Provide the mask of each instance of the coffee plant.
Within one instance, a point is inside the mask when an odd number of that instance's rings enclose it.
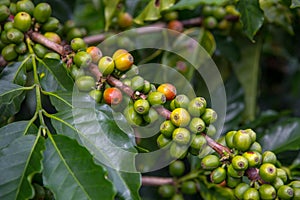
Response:
[[[13,0],[0,0],[0,112],[0,200],[20,199],[71,200],[81,199],[170,199],[174,200],[189,199],[253,199],[300,199],[300,159],[299,66],[299,45],[300,2],[296,0],[171,0],[85,0],[67,1]],[[217,63],[216,71],[201,71],[208,63]],[[213,97],[217,97],[223,108],[215,106]],[[159,48],[161,43],[179,50]],[[206,56],[200,53],[195,43],[200,44]],[[219,73],[220,80],[205,72]],[[161,32],[162,37],[157,37],[156,32]],[[222,96],[222,88],[227,94]],[[215,66],[210,64],[210,70]]]

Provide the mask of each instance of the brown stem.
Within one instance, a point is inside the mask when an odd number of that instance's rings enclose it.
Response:
[[[65,53],[64,47],[63,46],[51,41],[41,34],[37,32],[29,32],[29,35],[30,37],[33,41],[43,45],[49,48],[50,49],[51,49],[61,55],[64,55]]]
[[[174,184],[174,180],[171,178],[154,177],[147,176],[143,176],[142,179],[142,185],[147,186],[158,186],[168,184]]]
[[[4,59],[2,55],[0,55],[0,67],[4,67],[8,64],[6,60]]]
[[[232,154],[231,150],[227,147],[222,145],[214,140],[204,133],[201,134],[205,137],[205,138],[207,142],[208,145],[221,156],[224,157],[222,156],[230,155]]]

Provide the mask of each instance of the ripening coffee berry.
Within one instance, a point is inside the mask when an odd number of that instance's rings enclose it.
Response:
[[[155,109],[154,108],[150,108],[148,112],[149,113],[144,114],[143,117],[144,121],[149,124],[153,123],[158,120],[159,116],[159,115]]]
[[[78,89],[81,91],[87,92],[92,90],[95,85],[95,81],[93,77],[89,76],[82,76],[77,79],[76,79],[75,83]]]
[[[246,200],[260,200],[260,198],[258,190],[254,188],[248,188],[243,195],[243,199]]]
[[[162,148],[167,145],[172,141],[170,138],[166,138],[163,134],[160,134],[157,139],[157,141],[156,141],[159,148]]]
[[[190,116],[190,115],[186,109],[182,108],[176,108],[176,109],[172,111],[170,115],[170,119],[173,124],[178,127],[183,127],[187,126],[190,122],[191,117]]]
[[[248,161],[248,166],[251,167],[256,167],[260,165],[261,163],[262,158],[260,153],[259,153],[255,151],[250,151],[243,153],[243,157],[245,157]]]
[[[236,132],[233,137],[233,144],[236,149],[242,151],[247,151],[250,147],[252,143],[251,138],[249,134],[243,130],[240,130]]]
[[[195,117],[199,117],[205,112],[206,106],[206,100],[202,97],[197,97],[193,99],[192,99],[189,104],[188,106],[188,110],[191,115]]]
[[[237,170],[242,171],[247,169],[248,167],[248,161],[245,157],[238,155],[237,155],[233,157],[232,160],[232,165],[235,170]]]
[[[167,27],[169,27],[167,28],[178,32],[182,32],[184,29],[182,22],[181,22],[177,20],[173,20],[169,22]]]
[[[73,38],[70,43],[71,47],[73,51],[84,50],[86,49],[86,45],[85,41],[81,38]]]
[[[227,132],[225,136],[226,145],[230,148],[234,148],[233,140],[233,136],[235,135],[237,131],[229,131],[231,132]]]
[[[125,12],[120,12],[122,13],[119,13],[117,21],[119,26],[122,28],[127,28],[131,26],[132,26],[133,21],[132,17],[129,13]]]
[[[208,155],[203,158],[201,162],[201,167],[206,170],[211,170],[215,169],[220,166],[221,163],[219,157],[215,155],[211,154],[212,155]]]
[[[98,63],[98,67],[99,71],[103,74],[101,75],[105,76],[109,75],[114,71],[115,67],[114,62],[112,58],[108,56],[105,56],[101,58]]]
[[[166,100],[173,100],[175,97],[177,92],[176,91],[176,87],[173,85],[169,83],[163,83],[165,84],[161,84],[157,89],[157,91],[162,93],[166,96]]]
[[[291,186],[284,185],[280,187],[277,192],[277,196],[281,199],[287,200],[288,199],[292,199],[293,195],[294,197],[294,192],[293,188],[289,187]]]
[[[262,155],[262,163],[269,163],[276,164],[277,160],[277,158],[275,154],[271,151],[265,151]]]
[[[190,129],[192,133],[202,133],[205,129],[206,125],[205,127],[205,122],[200,118],[196,117],[194,118],[190,121],[189,128]]]
[[[179,94],[181,95],[177,95],[174,100],[174,104],[175,108],[183,108],[188,109],[189,102],[190,102],[189,98],[185,95],[183,94]]]
[[[90,54],[92,58],[92,62],[96,64],[98,63],[102,56],[102,52],[101,51],[98,47],[94,46],[91,46],[87,48],[86,51],[86,52]]]
[[[44,23],[48,20],[52,13],[52,11],[51,6],[47,3],[40,3],[37,5],[36,6],[33,11],[33,15],[37,22]]]
[[[150,109],[150,105],[148,101],[144,99],[139,99],[135,101],[134,104],[134,108],[136,112],[140,114],[144,114],[148,113],[149,109]]]
[[[141,115],[140,115],[134,110],[133,106],[129,106],[124,109],[124,115],[129,124],[131,124],[133,126],[139,126],[143,123],[143,119]]]
[[[205,123],[206,124],[210,124],[216,121],[217,119],[217,114],[214,110],[210,108],[206,108],[204,112],[201,116],[201,117]]]
[[[116,105],[120,103],[121,103],[123,96],[121,92],[118,88],[114,87],[110,87],[112,88],[108,88],[104,90],[103,96],[105,103],[109,104],[110,105]]]
[[[150,105],[161,105],[165,103],[166,102],[166,98],[164,94],[160,92],[156,91],[152,92],[151,91],[148,95],[147,100],[149,101]]]
[[[264,200],[271,200],[276,198],[276,191],[274,187],[272,185],[268,184],[264,184],[260,186],[259,190],[260,198]]]
[[[161,185],[158,189],[158,193],[159,193],[161,197],[166,198],[170,198],[175,194],[175,190],[174,186],[167,184],[165,185]]]
[[[32,21],[31,17],[28,13],[24,12],[20,12],[16,14],[14,18],[14,27],[19,30],[23,32],[25,32],[29,30],[31,26]]]
[[[172,137],[173,141],[179,144],[184,145],[189,143],[191,138],[191,135],[188,129],[180,127],[178,128],[176,128],[173,132]]]
[[[94,102],[100,103],[102,99],[103,94],[102,91],[95,89],[93,91],[92,89],[89,93],[89,95],[96,101]]]
[[[184,181],[181,186],[181,192],[184,194],[192,195],[197,193],[197,187],[195,182],[190,180],[188,181]]]
[[[275,180],[277,176],[277,170],[275,166],[273,164],[269,163],[265,163],[261,165],[259,169],[259,174],[262,179],[263,180],[267,182],[271,182]]]
[[[175,129],[176,128],[170,120],[167,120],[163,122],[162,123],[160,126],[160,132],[167,138],[171,138],[173,133],[173,132]]]
[[[185,171],[185,166],[183,161],[177,160],[173,162],[169,165],[169,172],[171,176],[179,177],[183,175]]]
[[[136,75],[138,76],[133,77],[131,80],[131,87],[133,91],[142,91],[144,87],[144,78],[140,76]]]
[[[243,194],[247,191],[246,190],[250,188],[250,185],[246,183],[242,182],[243,183],[239,183],[234,189],[234,194],[238,199],[242,199],[243,198]]]
[[[91,64],[92,60],[91,56],[86,52],[84,51],[79,51],[81,52],[77,52],[75,55],[73,60],[74,64],[81,68],[81,67],[84,68],[88,67]]]
[[[130,69],[133,64],[134,60],[133,56],[128,52],[126,51],[127,52],[121,51],[123,52],[119,51],[121,52],[115,52],[113,56],[113,58],[115,63],[116,69],[119,69],[117,70],[124,72],[122,71],[126,71]]]
[[[211,182],[216,183],[214,184],[218,184],[222,182],[226,179],[226,170],[224,168],[220,167],[219,167],[215,169],[214,169],[210,175],[210,178]]]

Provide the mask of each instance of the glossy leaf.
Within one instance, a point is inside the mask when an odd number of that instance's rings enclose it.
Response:
[[[49,91],[65,90],[72,91],[73,86],[74,84],[73,80],[67,71],[62,62],[57,60],[51,59],[46,59],[44,60],[38,60],[38,71],[41,85],[44,90]]]
[[[45,93],[49,95],[51,103],[55,107],[57,111],[62,111],[67,109],[65,108],[71,109],[73,107],[72,104],[72,92],[68,92],[56,91],[57,92],[53,92]]]
[[[138,24],[144,24],[145,21],[153,21],[159,19],[161,16],[161,12],[168,9],[175,4],[175,0],[151,0],[141,13],[134,19],[134,22]]]
[[[292,0],[291,3],[291,8],[293,8],[300,7],[300,0]]]
[[[272,128],[268,129],[264,135],[259,141],[264,150],[270,150],[275,152],[276,153],[280,153],[285,151],[294,150],[299,150],[300,146],[300,133],[299,135],[300,127],[300,120],[296,118],[290,118],[272,125]]]
[[[27,77],[26,74],[26,68],[24,65],[29,58],[28,56],[27,58],[22,61],[24,62],[15,62],[10,64],[6,67],[3,70],[0,75],[0,78],[3,82],[4,80],[6,81],[17,84],[18,85],[24,86],[26,82]]]
[[[2,149],[9,145],[13,140],[23,135],[32,134],[36,134],[38,130],[35,126],[31,124],[30,126],[29,121],[19,121],[17,122],[11,123],[5,126],[0,129],[0,149]]]
[[[230,0],[181,0],[172,7],[171,8],[172,10],[179,9],[177,10],[189,9],[191,10],[196,8],[198,6],[202,4],[209,5],[222,5],[228,2]]]
[[[105,30],[108,30],[109,26],[110,28],[111,21],[114,15],[117,8],[117,6],[120,0],[104,0],[105,9],[104,14],[105,12]]]
[[[9,82],[4,80],[0,80],[0,86],[1,84],[0,91],[0,103],[1,101],[0,108],[1,117],[0,120],[0,126],[6,124],[8,119],[19,111],[20,109],[21,104],[25,97],[25,93],[24,91],[30,89]]]
[[[240,20],[243,26],[243,29],[247,36],[251,41],[254,41],[254,37],[263,24],[264,20],[264,17],[263,12],[260,8],[258,1],[259,0],[242,0],[244,1],[239,1],[237,4],[237,8],[239,11],[241,15]]]
[[[12,142],[9,146],[5,148],[0,151],[0,198],[3,200],[21,199],[19,200],[29,199],[33,198],[34,194],[34,190],[31,184],[31,180],[34,175],[42,171],[42,165],[41,161],[43,158],[42,152],[44,151],[44,138],[39,136],[31,135],[26,135],[18,138]]]
[[[85,148],[81,146],[74,140],[62,135],[52,135],[46,142],[46,150],[44,156],[45,158],[43,162],[44,168],[43,175],[43,179],[46,187],[50,188],[56,199],[72,199],[76,200],[89,199],[99,199],[100,196],[103,200],[109,199],[113,199],[115,192],[112,183],[106,179],[106,172],[102,167],[95,164],[92,156]]]

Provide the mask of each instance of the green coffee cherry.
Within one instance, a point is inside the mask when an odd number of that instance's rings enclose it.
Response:
[[[217,7],[213,9],[213,13],[212,14],[215,18],[219,20],[224,18],[226,14],[226,10],[222,7]]]
[[[110,74],[114,71],[115,67],[114,62],[112,58],[108,56],[105,56],[101,58],[98,63],[98,68],[100,72],[101,72],[103,76],[106,76]]]
[[[197,193],[197,187],[195,182],[193,181],[186,181],[182,183],[181,188],[181,192],[184,194],[192,195]]]
[[[233,189],[234,188],[239,184],[241,183],[242,179],[243,178],[236,178],[229,176],[227,176],[226,181],[226,186]]]
[[[214,137],[216,135],[217,131],[215,126],[211,124],[208,126],[207,125],[204,132],[207,133],[205,134],[211,137]]]
[[[95,85],[95,81],[93,77],[89,76],[82,76],[77,79],[76,79],[75,83],[77,87],[80,91],[87,92],[91,91]]]
[[[248,166],[251,167],[256,167],[260,165],[261,163],[261,154],[257,152],[253,151],[249,151],[244,153],[243,152],[243,157],[245,157],[248,161]]]
[[[137,113],[133,107],[134,106],[131,106],[127,107],[124,111],[124,115],[127,120],[130,124],[134,126],[138,126],[142,125],[143,121],[143,120],[142,116]]]
[[[176,159],[180,159],[184,158],[187,154],[188,151],[186,150],[188,150],[186,146],[184,145],[180,145],[175,142],[172,142],[170,149],[170,153],[171,157],[175,158]]]
[[[25,32],[29,30],[31,26],[31,25],[32,22],[31,17],[28,13],[24,12],[19,12],[19,14],[18,12],[14,18],[14,27],[18,29],[23,32]]]
[[[289,187],[291,186],[284,185],[280,187],[277,192],[277,196],[281,199],[285,200],[290,199],[292,199],[293,195],[294,197],[294,192],[293,188]]]
[[[300,198],[300,188],[293,188],[294,192],[293,200],[299,200]]]
[[[262,149],[261,145],[257,142],[255,142],[250,146],[249,151],[255,151],[259,153],[262,153]]]
[[[74,51],[83,50],[87,49],[86,48],[86,44],[85,41],[81,38],[73,38],[70,43],[71,47]]]
[[[160,126],[160,132],[167,138],[171,138],[174,130],[175,130],[176,127],[173,124],[170,120],[167,120],[163,122]]]
[[[144,81],[144,86],[142,90],[143,95],[144,94],[148,94],[151,90],[151,83],[149,81],[145,80]]]
[[[59,28],[60,23],[58,19],[54,17],[49,17],[49,18],[42,26],[42,30],[45,32],[54,32],[58,30]]]
[[[143,117],[144,121],[149,124],[154,123],[157,119],[158,121],[159,115],[155,109],[151,108],[150,108],[148,112],[149,113],[144,114]]]
[[[172,135],[173,141],[179,144],[184,145],[189,143],[191,138],[191,135],[188,129],[180,127],[181,128],[177,128],[174,130]]]
[[[262,163],[269,163],[276,164],[277,160],[277,158],[275,154],[273,152],[269,151],[265,151],[262,155]]]
[[[83,68],[87,67],[91,64],[92,60],[91,56],[86,52],[84,51],[79,51],[81,52],[77,52],[75,55],[73,60],[74,64],[75,64],[79,67],[83,67]]]
[[[172,111],[170,115],[170,119],[173,124],[178,127],[183,127],[187,126],[190,122],[190,117],[189,113],[186,109],[182,108],[176,108],[176,109]]]
[[[204,16],[208,16],[213,15],[213,10],[214,10],[212,6],[206,5],[204,7],[203,5],[202,13]]]
[[[32,1],[30,0],[23,0],[21,1],[17,1],[16,6],[16,11],[19,12],[25,12],[29,14],[29,15],[33,15],[34,7],[35,7]]]
[[[160,134],[157,139],[157,144],[159,148],[162,148],[169,144],[172,140],[168,138],[164,137],[164,135],[162,134]]]
[[[12,43],[18,44],[24,41],[24,34],[20,31],[18,29],[12,28],[8,30],[7,31],[7,39]]]
[[[205,129],[206,125],[205,127],[205,122],[200,118],[193,118],[190,123],[189,126],[189,130],[190,128],[191,132],[196,133],[202,133]]]
[[[260,200],[260,198],[258,190],[254,188],[248,188],[243,195],[243,199],[246,200]]]
[[[275,188],[271,185],[267,184],[264,184],[260,186],[259,190],[260,198],[263,199],[268,200],[275,199],[276,197],[276,192]]]
[[[222,182],[226,179],[226,170],[224,168],[220,167],[219,167],[215,169],[214,169],[210,175],[210,178],[211,182],[216,183],[214,184],[218,184]]]
[[[282,179],[277,176],[276,178],[272,183],[272,184],[276,190],[278,190],[280,186],[284,185],[284,183]]]
[[[166,98],[164,94],[160,92],[154,91],[156,92],[150,92],[148,95],[147,100],[149,101],[150,105],[161,105],[165,103],[166,102]]]
[[[7,38],[6,32],[7,33],[4,29],[1,33],[1,41],[5,44],[9,44],[9,40]]]
[[[15,50],[15,44],[9,44],[3,48],[1,52],[1,54],[6,61],[9,62],[15,60],[18,56],[17,52]]]
[[[59,60],[60,60],[61,57],[60,54],[54,52],[50,52],[46,54],[45,54],[44,58],[52,59]]]
[[[217,27],[218,23],[218,22],[216,18],[212,16],[209,16],[205,18],[203,22],[204,26],[209,29],[213,29]]]
[[[245,157],[238,155],[234,157],[233,157],[232,161],[232,165],[235,170],[237,170],[242,171],[247,169],[248,167],[248,161]]]
[[[44,58],[44,57],[49,51],[46,47],[38,43],[34,45],[33,48],[35,54],[40,58]]]
[[[287,181],[287,174],[285,170],[280,168],[277,168],[277,177],[281,178],[284,183],[288,182]]]
[[[233,137],[233,144],[236,149],[242,151],[247,151],[250,147],[252,143],[251,138],[249,134],[243,130],[240,130],[236,132]]]
[[[250,185],[246,183],[242,182],[243,183],[240,183],[236,186],[234,190],[234,194],[238,199],[242,199],[243,198],[243,194],[247,191],[246,190],[250,188]]]
[[[71,75],[74,79],[78,79],[80,77],[85,75],[85,74],[84,70],[79,68],[75,65],[72,65],[71,70]]]
[[[133,91],[142,91],[144,87],[144,78],[140,76],[136,76],[132,78],[131,83],[131,87]]]
[[[297,180],[290,182],[289,185],[290,186],[293,188],[300,188],[300,181],[298,180]]]
[[[74,38],[82,38],[84,35],[85,34],[81,31],[82,30],[76,27],[73,28],[71,28],[67,34],[67,40],[70,41]]]
[[[189,102],[190,102],[189,98],[185,95],[183,94],[179,94],[181,95],[177,95],[174,100],[174,104],[176,108],[183,108],[188,109]]]
[[[169,172],[171,176],[179,177],[183,175],[185,171],[185,167],[184,162],[180,161],[181,160],[177,160],[173,162],[169,165]]]
[[[148,113],[149,109],[150,109],[150,105],[148,101],[144,99],[139,99],[135,101],[134,104],[134,108],[136,112],[140,114],[144,114]]]
[[[102,91],[95,89],[93,91],[92,89],[89,93],[89,95],[96,101],[94,102],[100,103],[102,99],[103,95]]]
[[[7,31],[13,28],[14,28],[14,23],[10,21],[7,21],[4,25],[4,27],[3,27],[5,31]]]
[[[202,168],[206,170],[212,170],[218,168],[221,163],[219,157],[215,155],[209,155],[205,156],[202,160],[201,163]]]
[[[199,117],[205,112],[206,106],[206,100],[202,97],[197,97],[193,99],[192,99],[189,104],[188,106],[188,110],[191,116],[192,115],[194,117]]]
[[[213,109],[207,108],[204,112],[202,116],[201,114],[201,117],[205,123],[206,124],[210,124],[216,121],[217,119],[217,114]]]
[[[25,42],[22,42],[18,44],[15,46],[15,51],[19,54],[23,54],[27,52],[27,46]]]
[[[239,169],[239,171],[235,169],[234,168],[231,163],[229,166],[228,164],[227,170],[227,174],[232,177],[237,178],[239,178],[243,176],[244,175],[244,171],[240,171]]]
[[[273,164],[269,163],[265,163],[261,165],[259,169],[259,174],[262,179],[263,180],[267,182],[271,182],[275,180],[277,176],[277,170],[275,166]]]
[[[8,7],[4,5],[0,5],[0,22],[2,22],[6,20],[9,16],[10,15],[10,11]]]
[[[233,136],[235,135],[237,131],[231,131],[227,133],[226,133],[225,137],[226,145],[230,148],[234,148],[233,140]]]
[[[198,154],[199,152],[199,150],[206,144],[206,140],[204,136],[200,135],[194,135],[196,136],[192,137],[192,141],[190,145],[190,147],[196,150],[197,150]]]
[[[33,67],[32,62],[32,58],[28,58],[29,56],[29,55],[27,52],[26,54],[22,54],[18,56],[17,60],[20,62],[23,62],[23,66],[25,67],[27,72],[31,71]],[[26,58],[26,62],[25,60]]]
[[[47,3],[40,3],[34,8],[33,13],[33,15],[37,22],[44,23],[48,20],[52,13],[52,11],[51,6]]]
[[[182,194],[177,194],[173,195],[174,196],[170,199],[173,200],[184,200],[184,198]]]
[[[248,136],[250,136],[251,140],[252,143],[256,141],[256,133],[251,129],[246,129],[242,131],[246,133],[250,135]]]
[[[158,193],[159,193],[161,197],[166,198],[170,198],[175,194],[175,190],[174,186],[167,184],[165,185],[161,185],[158,189]]]

